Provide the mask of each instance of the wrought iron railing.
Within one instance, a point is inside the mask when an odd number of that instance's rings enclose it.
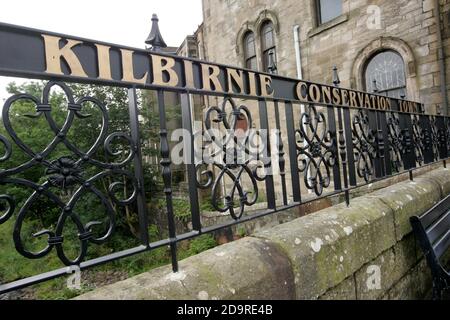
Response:
[[[68,274],[67,267],[76,266],[85,269],[166,246],[170,247],[174,273],[178,271],[177,246],[179,242],[302,205],[330,195],[344,193],[348,205],[352,189],[405,172],[410,172],[425,165],[447,160],[450,150],[450,120],[447,116],[425,114],[422,104],[340,88],[336,69],[333,85],[329,86],[143,50],[128,48],[4,24],[0,24],[0,75],[48,80],[40,97],[25,93],[13,95],[3,104],[2,121],[6,134],[0,136],[0,144],[4,151],[0,159],[0,186],[5,190],[19,186],[29,191],[26,200],[20,204],[8,193],[0,195],[2,205],[0,224],[14,220],[12,236],[16,250],[25,258],[38,259],[56,253],[64,267],[42,274],[0,285],[0,294]],[[138,89],[149,90],[156,98],[159,120],[161,172],[167,217],[168,238],[150,242],[148,200],[142,159]],[[172,165],[173,160],[167,115],[167,92],[176,96],[181,108],[184,147],[183,154],[189,191],[190,227],[189,232],[177,233],[173,202]],[[105,103],[94,97],[75,97],[70,86],[64,82],[124,87],[128,89],[129,130],[112,132],[109,128],[109,109]],[[137,212],[140,239],[137,247],[90,259],[95,247],[109,241],[116,231],[118,208],[131,207]],[[50,129],[54,138],[39,152],[18,136],[10,120],[12,106],[19,101],[26,101],[34,106],[36,113],[23,115]],[[99,134],[89,148],[83,150],[77,146],[77,136],[73,134],[74,123],[90,118],[89,110],[99,112]],[[25,236],[21,228],[38,203],[38,214],[45,217],[49,209],[57,213],[47,229]],[[202,222],[200,193],[206,190],[212,209],[230,217],[227,223],[205,226]],[[66,120],[58,122],[53,117],[50,93],[53,87],[61,88],[67,100]],[[85,213],[77,208],[77,204],[88,194],[95,197],[103,206],[104,214],[85,222]],[[72,257],[65,248],[65,231],[69,224],[74,228],[79,246],[78,252]],[[206,109],[200,116],[193,113],[193,96],[200,98]],[[14,151],[20,153],[24,160],[17,167],[8,166]],[[31,239],[45,239],[46,245],[34,250],[26,244]],[[38,170],[43,176],[33,180],[28,175],[29,170]],[[65,154],[54,159],[51,155],[60,147]],[[264,209],[251,210],[262,197]],[[107,179],[107,187],[99,187],[99,182]],[[193,143],[197,136],[203,137],[200,144]],[[89,130],[79,125],[76,130]],[[196,119],[200,119],[200,125],[194,125]],[[207,152],[211,161],[204,160]]]

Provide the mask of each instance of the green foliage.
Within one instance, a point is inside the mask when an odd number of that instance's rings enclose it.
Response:
[[[175,199],[174,198],[173,203],[174,214],[176,218],[185,223],[186,223],[191,219],[191,215],[190,202],[186,200],[182,199]]]
[[[247,229],[246,231],[245,227],[241,226],[237,229],[237,236],[241,238],[246,237],[247,235]]]
[[[44,258],[37,260],[30,260],[21,256],[15,249],[12,239],[15,217],[0,226],[0,282],[5,283],[63,267],[54,250]],[[127,89],[119,88],[71,84],[75,99],[86,96],[93,97],[105,104],[109,115],[107,134],[122,132],[130,135]],[[41,152],[55,137],[43,115],[37,118],[26,117],[36,113],[35,107],[30,101],[17,101],[11,108],[10,117],[11,123],[19,138],[36,152]],[[138,238],[138,216],[134,205],[123,208],[112,203],[116,212],[116,221],[117,225],[114,236],[105,244],[100,246],[89,244],[87,260],[138,246],[140,242]],[[41,196],[30,208],[21,233],[28,250],[37,251],[43,249],[47,244],[46,237],[32,237],[35,233],[45,229],[54,230],[62,209],[53,204],[46,196]],[[159,114],[154,93],[147,91],[138,91],[140,143],[143,157],[153,157],[159,154]],[[167,235],[167,224],[158,217],[165,215],[166,203],[158,198],[162,183],[159,165],[150,165],[144,161],[143,166],[146,197],[149,203],[150,220],[149,235],[152,242],[160,240]],[[93,103],[88,102],[83,105],[82,113],[90,116],[82,119],[75,117],[73,124],[67,135],[67,139],[84,152],[88,151],[99,137],[103,120],[103,115],[99,107]],[[113,262],[94,269],[96,270],[117,271],[124,272],[130,276],[170,263],[170,252],[165,246],[147,253]],[[59,278],[33,287],[34,298],[43,299],[69,299],[80,293],[91,289],[85,286],[81,292],[74,292],[66,289],[66,278]],[[79,214],[83,224],[104,219],[105,208],[101,200],[92,193],[86,193],[73,210]],[[51,115],[58,127],[62,127],[67,117],[67,100],[62,90],[52,89],[49,100],[52,107]],[[179,256],[183,258],[216,246],[213,236],[203,236],[179,247]],[[11,185],[0,185],[0,194],[12,195],[16,203],[16,214],[33,192],[23,187]],[[77,256],[79,249],[78,231],[69,222],[64,229],[64,251],[72,257]],[[129,155],[123,146],[125,141],[113,141],[112,146],[113,151],[123,151],[114,158],[107,154],[103,145],[93,157],[97,160],[104,162],[121,162]],[[10,94],[27,93],[39,99],[44,87],[44,82],[30,82],[19,86],[12,82],[7,89]],[[49,176],[43,166],[35,166],[16,176],[39,184],[45,183]],[[189,200],[174,199],[173,204],[175,217],[185,224],[189,222],[191,215]],[[12,155],[6,164],[8,168],[16,167],[30,160],[29,156],[14,144]],[[73,156],[71,152],[61,142],[46,160],[50,162],[59,158]],[[167,118],[169,122],[176,123],[180,121],[180,107],[175,104],[166,106]],[[62,201],[68,201],[73,195],[77,186],[63,190],[51,189]],[[112,181],[106,178],[95,185],[105,196]],[[99,172],[98,167],[86,165],[83,169],[83,177],[91,177]],[[128,181],[123,181],[124,187],[119,193],[125,198],[131,190]],[[174,175],[174,184],[184,180],[184,171]],[[0,135],[10,138],[4,127],[0,124]],[[0,216],[5,208],[0,202]],[[95,227],[94,232],[102,232],[101,227]]]
[[[203,235],[199,237],[192,240],[189,247],[188,251],[187,251],[189,255],[195,255],[215,247],[217,244],[213,236],[209,234],[205,235]]]
[[[216,211],[212,203],[212,199],[211,196],[208,196],[203,199],[200,204],[200,210],[204,212],[212,212]]]

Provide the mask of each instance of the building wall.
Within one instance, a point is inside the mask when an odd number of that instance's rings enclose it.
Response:
[[[242,39],[248,29],[256,32],[267,18],[275,24],[279,74],[290,77],[297,77],[294,35],[294,26],[299,25],[303,77],[308,80],[324,83],[332,83],[332,66],[338,66],[342,86],[364,90],[361,77],[366,62],[375,52],[385,49],[393,49],[402,55],[406,68],[408,99],[422,102],[426,105],[427,111],[434,112],[436,104],[442,104],[438,55],[439,44],[434,9],[435,0],[351,0],[343,0],[343,15],[317,28],[314,0],[248,0],[244,1],[230,0],[203,0],[204,23],[202,29],[204,41],[205,59],[231,65],[244,66]],[[450,0],[441,0],[441,15],[445,57],[450,51],[450,32],[448,27]],[[368,10],[370,5],[377,5],[381,10],[381,21],[380,28],[368,28],[372,15]],[[447,64],[447,83],[450,83],[450,70]],[[260,53],[260,40],[256,49]],[[261,70],[262,63],[259,55],[259,66]]]

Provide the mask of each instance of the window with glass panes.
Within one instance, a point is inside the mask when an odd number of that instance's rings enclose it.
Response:
[[[391,50],[380,52],[373,56],[367,63],[364,75],[365,79],[366,91],[376,91],[381,94],[394,98],[402,98],[407,97],[406,82],[405,64],[402,57],[396,52]]]

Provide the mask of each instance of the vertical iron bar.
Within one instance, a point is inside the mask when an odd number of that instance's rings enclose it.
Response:
[[[158,106],[159,110],[160,128],[160,145],[162,173],[164,184],[164,191],[166,198],[166,206],[167,210],[170,245],[172,264],[172,268],[174,272],[178,272],[177,248],[176,237],[176,229],[173,208],[173,202],[172,177],[170,153],[170,148],[168,136],[164,95],[164,91],[158,89],[157,94]]]
[[[445,118],[442,116],[436,116],[436,126],[438,131],[439,147],[438,145],[439,151],[439,158],[442,159],[446,159],[448,156],[448,152],[447,148],[448,142],[448,138],[446,133],[445,122]]]
[[[383,140],[383,146],[384,150],[383,157],[383,172],[384,176],[388,176],[392,175],[391,160],[390,152],[389,135],[387,121],[387,117],[388,113],[386,112],[378,112],[379,138]]]
[[[419,118],[419,125],[421,129],[424,134],[423,140],[424,150],[423,149],[424,157],[424,164],[429,164],[433,162],[434,162],[433,147],[432,132],[431,127],[430,116],[426,115],[420,115]]]
[[[276,207],[275,195],[274,186],[273,172],[271,156],[270,139],[268,119],[267,108],[267,102],[263,99],[259,99],[258,102],[259,106],[260,120],[260,128],[264,134],[262,138],[264,145],[263,154],[268,157],[264,160],[265,164],[266,176],[265,180],[267,199],[268,209],[275,209]]]
[[[274,103],[276,123],[277,135],[277,145],[279,161],[280,174],[281,178],[282,190],[283,200],[283,204],[286,205],[288,204],[287,196],[286,183],[285,160],[284,155],[285,157],[284,146],[282,139],[281,126],[281,125],[278,100],[274,102]]]
[[[333,105],[327,106],[328,128],[331,136],[331,140],[335,142],[335,150],[333,150],[335,158],[336,158],[335,163],[333,167],[333,172],[334,188],[337,192],[342,189],[342,186],[340,172],[339,149],[339,144],[337,135],[336,124],[335,109]]]
[[[342,109],[341,108],[337,108],[338,116],[338,133],[339,137],[338,138],[339,152],[342,164],[344,187],[346,205],[349,206],[350,204],[349,183],[348,178],[347,155],[347,150],[346,152],[347,147],[344,130],[343,125],[342,113]]]
[[[128,101],[130,124],[131,138],[135,145],[134,148],[135,155],[134,160],[134,173],[137,184],[137,203],[140,232],[140,236],[142,244],[149,247],[148,224],[148,218],[147,203],[145,198],[144,181],[143,176],[144,178],[142,163],[142,157],[139,128],[139,123],[138,108],[136,88],[132,88],[128,89]]]
[[[291,102],[286,102],[285,105],[286,122],[288,141],[289,156],[291,177],[292,184],[293,198],[294,203],[301,203],[301,195],[297,157],[296,136],[294,122],[293,107]]]
[[[381,148],[383,148],[383,158],[384,156],[384,148],[383,141],[379,139],[379,127],[377,119],[377,112],[375,111],[369,110],[368,113],[369,121],[369,125],[370,129],[374,135],[375,140],[376,154],[374,160],[375,177],[380,179],[383,175],[381,153]],[[381,141],[381,146],[380,144]]]
[[[344,106],[343,110],[343,120],[344,124],[343,126],[345,134],[345,141],[347,154],[349,175],[349,181],[351,186],[357,186],[355,162],[354,155],[353,148],[354,150],[353,141],[352,124],[351,120],[350,109],[345,107]]]
[[[403,138],[403,142],[405,151],[402,155],[403,165],[405,170],[409,170],[416,167],[416,161],[414,141],[413,132],[412,122],[410,114],[400,113],[399,116],[399,121],[402,134]]]
[[[190,205],[191,211],[192,221],[192,225],[194,230],[200,232],[201,230],[201,224],[199,204],[197,182],[196,167],[195,158],[194,143],[194,139],[192,121],[190,97],[188,93],[183,93],[179,95],[181,99],[182,117],[182,123],[183,127],[189,134],[189,140],[184,142],[184,147],[187,152],[185,152],[185,157],[187,169],[189,190]],[[186,153],[189,157],[189,160],[186,156]],[[188,137],[184,137],[185,140]]]

